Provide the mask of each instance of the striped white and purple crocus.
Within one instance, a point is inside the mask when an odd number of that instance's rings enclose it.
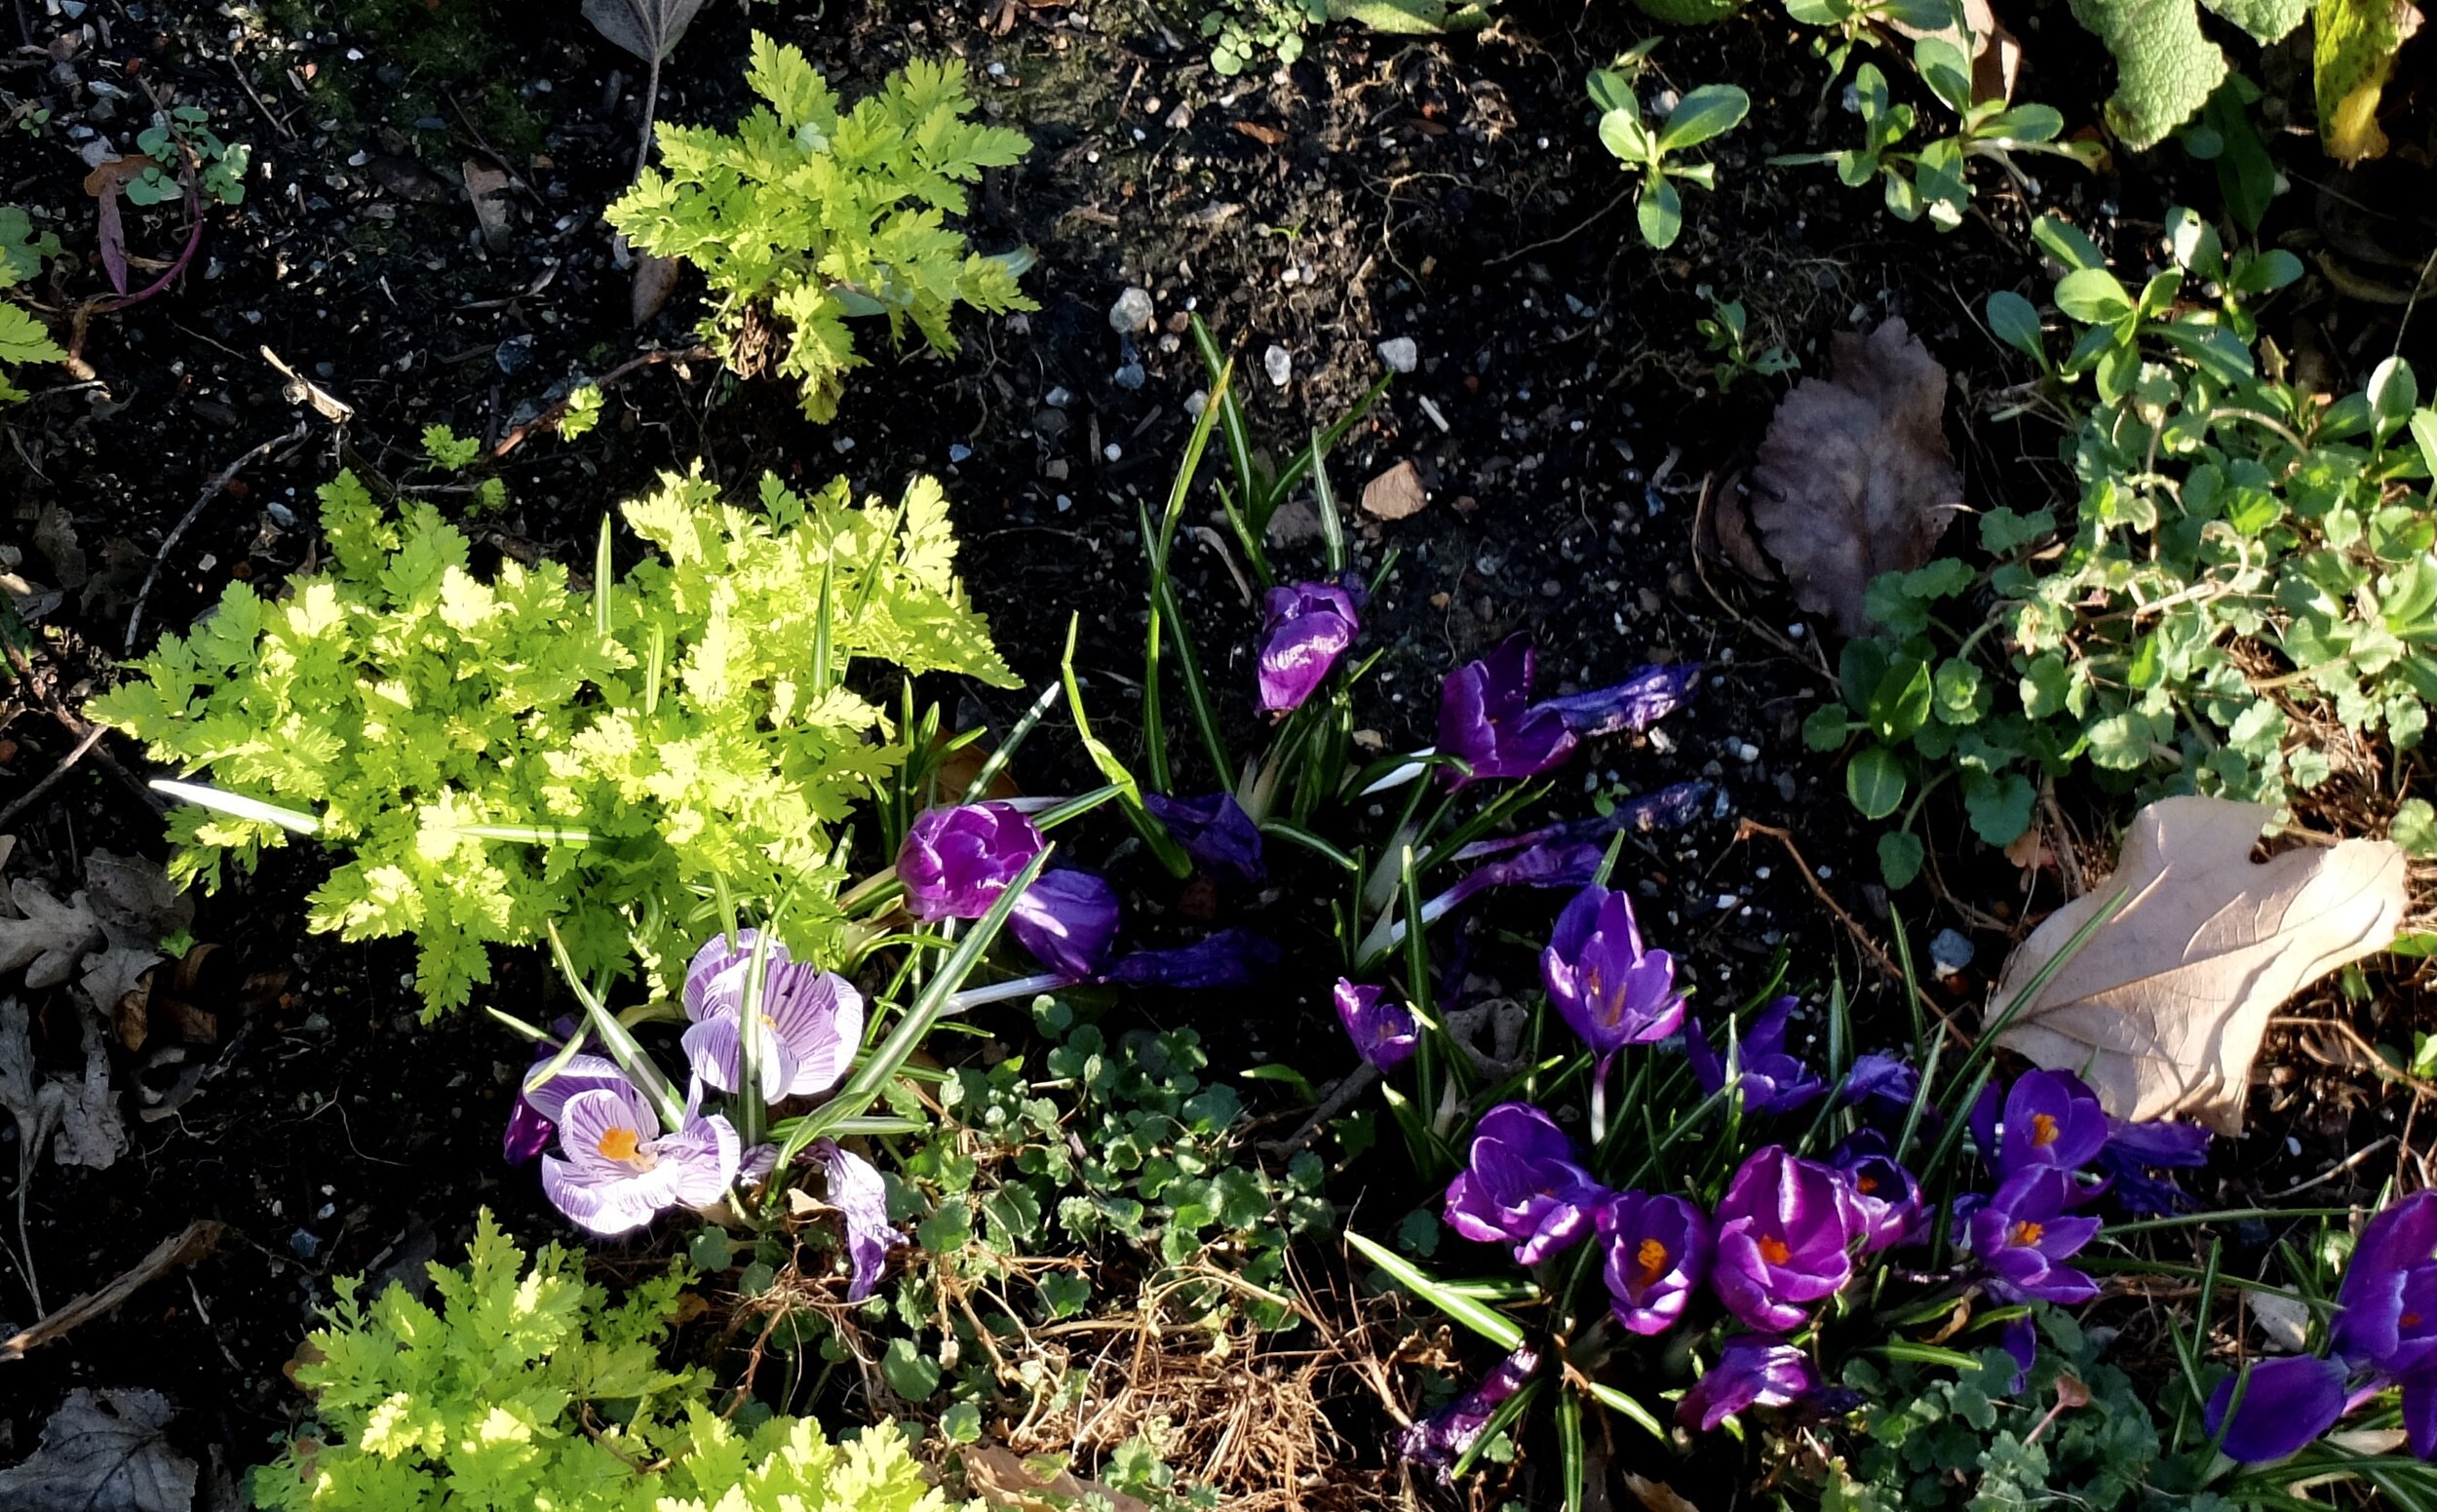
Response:
[[[650,1099],[620,1074],[610,1085],[591,1085],[565,1096],[554,1112],[560,1152],[541,1157],[541,1178],[546,1196],[569,1219],[597,1236],[611,1237],[640,1229],[662,1211],[678,1206],[707,1208],[722,1200],[739,1175],[741,1153],[737,1132],[725,1117],[688,1105],[675,1130],[665,1128]],[[584,1066],[587,1077],[600,1076],[599,1066]]]
[[[767,1103],[826,1092],[842,1080],[862,1040],[866,1009],[860,992],[841,977],[791,958],[784,946],[772,941],[766,953],[760,998],[750,1025],[761,1097]],[[711,1088],[733,1094],[741,1085],[746,1016],[744,1003],[757,933],[746,928],[733,935],[716,935],[700,949],[689,966],[680,997],[689,1026],[679,1040],[695,1075]]]

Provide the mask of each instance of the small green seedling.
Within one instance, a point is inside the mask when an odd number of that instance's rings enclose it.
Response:
[[[1718,301],[1704,284],[1695,291],[1711,299],[1713,316],[1696,321],[1696,330],[1707,340],[1709,350],[1718,360],[1712,367],[1714,382],[1721,393],[1726,392],[1745,374],[1772,377],[1798,370],[1801,364],[1781,346],[1772,345],[1755,354],[1749,344],[1747,312],[1740,300]]]
[[[1601,140],[1629,172],[1643,174],[1637,198],[1637,219],[1644,244],[1661,251],[1675,244],[1683,225],[1682,202],[1676,179],[1712,189],[1716,187],[1716,164],[1679,162],[1675,155],[1731,131],[1749,113],[1750,97],[1742,89],[1727,85],[1707,85],[1688,92],[1655,124],[1645,120],[1628,73],[1614,69],[1595,70],[1589,81],[1590,97],[1603,111],[1598,128]]]

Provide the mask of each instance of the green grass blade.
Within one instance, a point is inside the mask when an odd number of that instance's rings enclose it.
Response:
[[[1072,615],[1062,663],[1062,681],[1079,740],[1105,780],[1116,789],[1121,811],[1171,874],[1181,880],[1191,873],[1191,860],[1159,820],[1143,804],[1141,788],[1126,765],[1093,733],[1080,694],[1073,657],[1080,619]]]
[[[1521,1346],[1525,1336],[1521,1326],[1489,1306],[1470,1297],[1447,1289],[1420,1268],[1360,1233],[1350,1230],[1345,1233],[1346,1242],[1394,1281],[1449,1317],[1509,1352]]]

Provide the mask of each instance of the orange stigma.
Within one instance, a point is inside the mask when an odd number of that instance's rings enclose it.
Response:
[[[1758,1247],[1763,1260],[1774,1265],[1783,1265],[1791,1260],[1791,1249],[1783,1239],[1773,1236],[1762,1236],[1759,1241]]]
[[[2023,1221],[2016,1223],[2010,1233],[2009,1242],[2013,1245],[2021,1247],[2031,1247],[2038,1244],[2044,1233],[2044,1226],[2036,1221]]]
[[[1875,1193],[1878,1184],[1875,1177],[1867,1175],[1858,1175],[1855,1179],[1855,1185],[1860,1192],[1866,1195]]]
[[[597,1152],[609,1159],[624,1162],[632,1162],[638,1157],[639,1146],[639,1136],[635,1130],[623,1127],[613,1127],[602,1134],[597,1144]]]
[[[2032,1115],[2031,1141],[2033,1147],[2044,1148],[2054,1144],[2060,1135],[2056,1120],[2051,1114],[2036,1113]]]
[[[1639,1286],[1644,1289],[1651,1287],[1664,1275],[1671,1262],[1671,1257],[1665,1245],[1655,1238],[1644,1238],[1637,1249],[1636,1258]]]

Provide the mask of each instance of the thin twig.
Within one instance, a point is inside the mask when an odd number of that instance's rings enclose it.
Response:
[[[716,360],[719,354],[706,344],[682,349],[656,349],[629,361],[591,382],[591,387],[605,390],[642,368],[664,363]],[[573,392],[544,408],[530,419],[508,432],[492,448],[491,455],[494,460],[505,457],[536,431],[555,426],[567,409]]]
[[[97,743],[104,732],[104,726],[95,725],[58,765],[24,794],[0,810],[0,832],[6,832],[13,821],[43,796]]]
[[[1847,910],[1830,893],[1812,871],[1788,831],[1745,817],[1738,819],[1736,838],[1738,842],[1757,834],[1779,840],[1814,896],[1829,909],[1891,982],[1910,989],[1915,997],[1947,1026],[1964,1047],[1969,1048],[1975,1039],[1956,1023],[1944,1007],[1915,984],[1909,983],[1902,968]]]
[[[2395,1142],[2397,1136],[2389,1135],[2372,1143],[2319,1175],[2273,1193],[2265,1194],[2263,1201],[2273,1201],[2292,1196],[2327,1182],[2354,1168],[2384,1146]]]
[[[195,502],[163,540],[135,597],[123,650],[129,657],[135,654],[142,623],[145,602],[175,545],[200,517],[205,508],[218,496],[247,465],[283,446],[304,441],[309,431],[301,420],[290,433],[258,445],[237,458],[209,484]]]

